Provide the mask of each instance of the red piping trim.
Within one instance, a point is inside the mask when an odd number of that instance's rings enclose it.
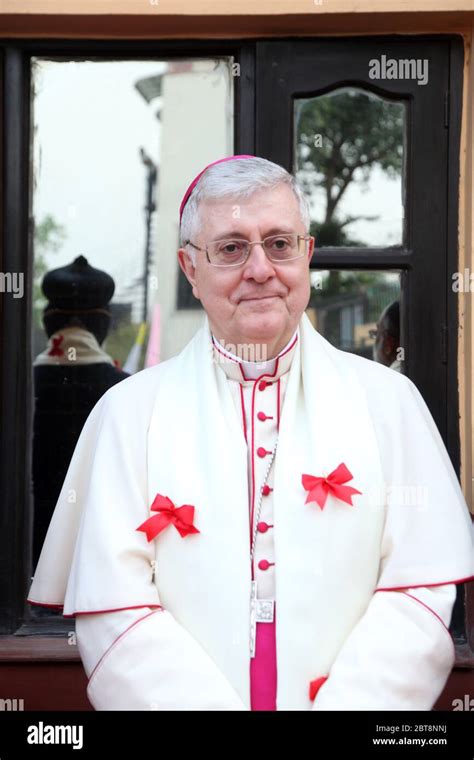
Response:
[[[376,588],[375,591],[393,591],[404,590],[410,588],[430,587],[434,587],[451,584],[459,584],[464,582],[468,582],[474,580],[474,575],[472,575],[467,577],[455,580],[447,580],[442,582],[436,583],[407,584],[406,586]]]
[[[242,369],[242,361],[244,360],[235,359],[220,348],[214,340],[213,337],[212,341],[217,351],[223,356],[227,359],[235,364],[238,364],[242,372],[244,380],[253,380],[254,378],[250,377],[246,377]],[[269,372],[264,372],[264,374],[257,378],[258,381],[262,377],[275,377],[276,368],[278,367],[278,360],[280,359],[292,349],[298,339],[298,335],[295,335],[295,338],[291,345],[281,354],[278,355],[276,359],[277,362],[275,367],[275,371],[270,374]]]
[[[438,619],[443,626],[446,631],[451,635],[449,629],[446,625],[443,620],[437,612],[430,607],[424,602],[411,594],[407,592],[403,592],[405,596],[409,597],[425,607],[428,610]]]
[[[275,377],[276,373],[277,373],[280,359],[288,353],[293,347],[298,339],[298,335],[296,335],[292,343],[283,353],[279,355],[276,359],[275,367],[273,373],[264,373],[255,379],[246,377],[241,363],[239,363],[239,367],[244,380],[251,380],[257,383],[261,378],[266,377]]]
[[[140,623],[151,615],[156,614],[156,611],[151,611],[146,615],[134,622],[123,631],[114,641],[105,652],[100,659],[94,668],[89,678],[88,683],[90,685],[92,679],[105,658],[117,644],[132,628]]]
[[[64,605],[60,604],[52,603],[43,603],[31,600],[27,598],[27,603],[38,606],[52,608],[60,608],[62,609]]]
[[[245,437],[246,443],[248,443],[247,438],[247,427],[246,420],[245,407],[243,390],[243,386],[241,384],[240,386],[241,406],[243,422],[244,435]]]
[[[98,610],[86,611],[77,611],[72,615],[68,615],[64,617],[72,617],[78,615],[85,615],[107,613],[121,611],[139,609],[147,608],[160,609],[164,608],[160,605],[149,604],[140,605],[120,608]]]
[[[280,418],[280,378],[278,379],[277,388],[277,430],[279,430]]]
[[[292,343],[280,356],[281,357],[283,356],[291,350],[296,343],[298,339],[298,334],[296,334],[294,339]]]
[[[434,615],[436,619],[440,622],[444,630],[449,636],[452,646],[454,654],[454,658],[456,655],[455,646],[453,638],[451,633],[449,629],[445,624],[441,617],[438,614],[422,601],[406,592],[404,592],[404,595],[409,598],[418,603],[425,608]]]
[[[163,609],[161,605],[144,604],[128,607],[86,611],[80,611],[70,614],[63,614],[63,617],[71,618],[77,615],[99,614],[100,613],[114,612],[123,610],[149,608]],[[42,607],[64,609],[64,605],[62,604],[41,603],[27,599],[26,601],[31,604]]]
[[[411,599],[427,609],[439,622],[442,626],[444,630],[448,635],[453,649],[454,657],[456,657],[456,652],[454,640],[450,630],[446,625],[441,617],[430,607],[425,603],[414,596],[410,594],[405,591],[403,591],[405,597],[407,597]],[[432,584],[437,586],[442,585],[447,585],[445,584]],[[417,588],[420,586],[412,587],[411,588]]]
[[[214,340],[212,335],[212,341],[214,346],[219,353],[224,356],[228,359],[236,364],[238,364],[243,378],[245,380],[251,380],[256,382],[264,377],[275,377],[278,368],[279,360],[289,352],[293,347],[298,339],[298,334],[296,334],[294,339],[289,347],[281,354],[276,358],[275,368],[273,373],[264,373],[255,379],[246,377],[242,367],[242,363],[224,353]]]
[[[254,414],[256,383],[254,383],[252,390],[251,421],[251,475],[252,479],[250,521],[250,548],[252,541],[252,530],[254,519],[255,486],[254,450]],[[254,569],[252,561],[251,573],[252,581],[254,578]]]
[[[259,381],[264,377],[275,377],[276,373],[277,373],[279,361],[279,356],[276,360],[275,367],[273,373],[266,372],[256,378],[250,378],[246,376],[243,369],[242,364],[239,364],[240,371],[242,376],[243,380],[247,381],[251,381],[255,383]]]
[[[219,353],[229,360],[236,364],[240,363],[237,360],[231,357],[222,350],[214,340],[212,337],[212,341],[215,348]]]

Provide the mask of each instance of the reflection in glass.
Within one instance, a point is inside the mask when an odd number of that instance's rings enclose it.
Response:
[[[77,440],[90,411],[104,393],[113,385],[128,377],[127,373],[116,367],[112,358],[102,347],[110,327],[111,313],[109,306],[115,287],[113,279],[104,271],[91,267],[86,258],[80,255],[69,265],[48,271],[42,281],[42,291],[48,300],[42,316],[45,333],[49,340],[45,350],[36,356],[33,363],[35,398],[33,433],[34,530],[33,541],[33,566],[36,566],[49,523]]]
[[[316,237],[316,246],[401,246],[404,242],[404,198],[405,190],[404,163],[406,159],[405,139],[406,125],[406,107],[404,103],[386,100],[370,92],[346,86],[321,96],[295,99],[294,122],[294,170],[310,201],[313,220],[311,231]]]
[[[315,328],[331,343],[339,348],[382,363],[398,371],[403,372],[404,349],[400,344],[400,274],[396,272],[344,271],[337,270],[325,271],[311,270],[311,295],[307,312]]]
[[[200,325],[200,312],[183,313],[177,309],[179,204],[184,189],[202,165],[233,152],[232,59],[153,61],[70,61],[35,58],[32,63],[32,103],[33,187],[32,200],[34,272],[32,315],[33,369],[35,407],[33,421],[33,572],[78,437],[90,411],[107,389],[127,376],[178,353]],[[53,613],[33,607],[35,616]]]

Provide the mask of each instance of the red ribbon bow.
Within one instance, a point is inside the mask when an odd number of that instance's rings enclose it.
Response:
[[[347,481],[351,480],[353,476],[343,462],[326,477],[317,477],[305,474],[302,475],[302,482],[303,486],[309,493],[306,499],[305,503],[316,501],[322,510],[324,507],[329,491],[337,498],[339,498],[354,507],[351,498],[352,494],[361,494],[361,492],[351,486],[341,485]]]
[[[194,506],[186,505],[177,508],[169,498],[157,493],[150,510],[161,513],[149,518],[135,530],[145,532],[149,542],[153,539],[163,530],[169,525],[173,524],[183,538],[188,535],[201,532],[193,525],[194,511]]]
[[[319,690],[323,684],[328,678],[328,676],[322,676],[310,682],[309,691],[309,697],[312,702],[315,698]]]
[[[52,346],[48,352],[48,356],[62,356],[64,353],[63,349],[59,348],[64,339],[64,335],[60,335],[57,337],[52,337]]]

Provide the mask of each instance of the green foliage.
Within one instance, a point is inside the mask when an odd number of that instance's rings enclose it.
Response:
[[[64,226],[57,223],[52,216],[48,214],[42,220],[39,224],[35,225],[34,232],[34,258],[33,291],[32,297],[33,301],[33,324],[35,328],[42,329],[42,322],[41,315],[46,302],[41,289],[41,283],[44,276],[50,267],[47,263],[46,259],[46,255],[58,252],[61,248],[67,236]]]
[[[343,225],[336,217],[326,222],[319,224],[315,222],[310,223],[310,234],[315,236],[316,244],[316,248],[321,247],[333,246],[338,247],[351,246],[355,247],[364,246],[364,243],[354,238],[349,237],[345,231]]]
[[[404,108],[400,103],[386,101],[372,94],[351,88],[344,88],[328,95],[296,101],[296,132],[297,136],[296,159],[299,181],[307,195],[311,197],[316,187],[323,188],[326,199],[325,219],[319,227],[320,245],[345,245],[358,244],[349,240],[344,230],[347,225],[363,217],[338,217],[336,210],[349,185],[357,179],[363,189],[367,187],[372,170],[377,165],[391,178],[399,176],[402,170],[404,138]],[[364,217],[371,220],[377,217]]]
[[[390,179],[401,175],[403,165],[405,110],[403,104],[384,100],[371,93],[347,87],[325,95],[296,101],[296,161],[298,181],[309,198],[314,197],[317,189],[322,189],[326,202],[325,214],[322,222],[312,221],[310,231],[316,238],[316,259],[318,247],[344,246],[365,247],[365,243],[350,236],[345,229],[352,223],[364,219],[368,221],[375,220],[376,216],[363,216],[341,215],[340,203],[351,183],[357,182],[362,191],[367,189],[372,171],[377,165]],[[340,310],[355,300],[363,309],[365,323],[375,322],[386,305],[399,296],[399,283],[385,272],[351,271],[332,271],[322,273],[321,288],[312,287],[310,305],[326,314],[324,321],[325,336],[337,345],[340,337]]]

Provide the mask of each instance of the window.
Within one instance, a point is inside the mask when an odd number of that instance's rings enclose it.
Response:
[[[235,117],[236,102],[247,103],[249,95],[241,90],[241,75],[251,71],[247,45],[241,43],[153,44],[118,44],[114,50],[100,44],[42,44],[25,42],[4,48],[6,197],[4,271],[21,275],[24,298],[9,297],[2,302],[3,362],[2,392],[7,408],[3,416],[2,465],[5,486],[0,634],[65,633],[74,624],[53,611],[24,604],[32,576],[72,452],[88,413],[107,388],[143,367],[177,353],[195,331],[200,311],[179,310],[176,246],[179,202],[185,187],[203,164],[236,151],[251,151],[251,126]]]
[[[450,187],[457,197],[459,122],[452,110],[459,97],[462,78],[462,47],[459,40],[447,38],[394,38],[320,39],[261,41],[257,46],[257,152],[297,173],[309,198],[316,244],[311,266],[315,272],[309,313],[323,334],[342,348],[368,354],[385,350],[381,334],[370,339],[381,313],[398,302],[401,370],[415,382],[431,411],[459,474],[459,448],[457,367],[457,302],[451,286],[451,274],[457,270],[457,212],[448,200]],[[459,652],[466,646],[465,588],[460,584],[452,625]],[[381,330],[392,329],[383,314]],[[387,61],[396,62],[387,75]]]
[[[2,46],[2,85],[4,117],[2,212],[3,230],[2,271],[23,282],[23,298],[8,292],[0,301],[2,418],[0,458],[2,493],[0,544],[0,634],[64,633],[72,622],[32,614],[25,602],[33,567],[34,499],[30,487],[34,465],[32,438],[35,422],[34,359],[47,348],[41,320],[46,302],[40,284],[46,270],[68,266],[79,256],[115,280],[106,337],[99,347],[111,358],[110,369],[124,369],[129,361],[144,364],[153,326],[166,324],[161,341],[149,344],[155,358],[168,358],[188,343],[202,312],[192,300],[176,262],[177,210],[184,184],[206,163],[231,152],[260,154],[297,172],[310,197],[316,244],[312,265],[312,290],[308,313],[316,327],[336,345],[371,358],[381,335],[394,327],[381,316],[398,301],[402,370],[415,382],[424,395],[459,473],[457,358],[457,303],[448,274],[457,269],[457,190],[463,45],[450,37],[350,39],[268,39],[249,42],[63,42],[19,40]],[[371,78],[370,62],[384,56],[431,61],[429,88],[412,79]],[[452,628],[465,663],[474,663],[466,633],[464,588],[460,586]],[[335,162],[337,113],[343,116],[352,111],[350,139]],[[54,108],[45,106],[54,87]]]

